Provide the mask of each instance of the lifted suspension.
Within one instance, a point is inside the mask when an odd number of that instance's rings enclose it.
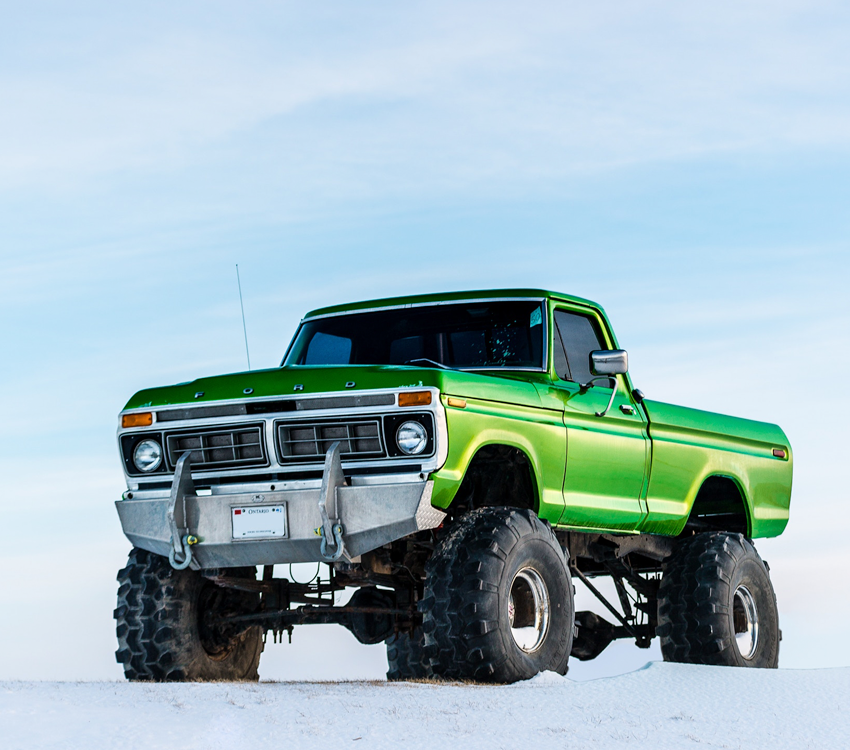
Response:
[[[209,627],[241,632],[253,627],[272,632],[276,642],[283,631],[287,631],[290,639],[294,625],[315,624],[340,624],[350,630],[360,642],[370,644],[385,640],[399,630],[410,629],[421,622],[421,615],[416,609],[415,598],[406,588],[380,589],[370,583],[361,582],[348,603],[339,607],[334,601],[334,594],[347,587],[339,582],[332,566],[328,579],[302,583],[273,577],[273,566],[265,566],[262,580],[236,577],[211,571],[205,576],[217,586],[259,594],[256,606],[252,611],[209,615],[205,623]]]

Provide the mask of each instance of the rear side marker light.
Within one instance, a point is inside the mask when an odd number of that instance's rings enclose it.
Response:
[[[399,407],[414,406],[426,406],[431,404],[432,399],[432,395],[430,391],[418,391],[414,392],[403,392],[398,395],[398,403]]]
[[[785,459],[787,456],[786,450],[782,449],[776,449],[776,448],[772,451],[774,456],[781,459]]]
[[[146,413],[128,414],[122,415],[122,428],[142,427],[146,427],[151,425],[153,421],[153,416],[151,412]]]

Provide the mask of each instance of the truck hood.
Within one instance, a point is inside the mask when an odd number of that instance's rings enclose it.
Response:
[[[545,377],[545,373],[479,373],[404,366],[359,366],[284,367],[236,373],[198,379],[190,382],[139,391],[127,403],[123,409],[131,409],[183,404],[193,404],[229,400],[383,389],[437,387],[443,394],[540,407],[540,399],[534,386],[529,380]]]

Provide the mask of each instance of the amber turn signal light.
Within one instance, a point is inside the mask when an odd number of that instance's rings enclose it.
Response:
[[[122,428],[141,427],[150,426],[153,421],[153,416],[151,412],[146,413],[126,414],[122,416]]]
[[[398,405],[401,407],[412,406],[426,406],[431,404],[432,399],[432,395],[430,391],[418,391],[414,392],[403,392],[399,394],[398,401]]]

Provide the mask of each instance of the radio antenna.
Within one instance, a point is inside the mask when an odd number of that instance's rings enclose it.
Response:
[[[246,354],[248,365],[248,370],[251,371],[250,357],[248,345],[248,341],[246,323],[245,319],[244,306],[241,287],[241,282],[239,273],[238,264],[236,264],[237,282],[239,291],[240,305],[242,316],[244,339],[245,337]]]

